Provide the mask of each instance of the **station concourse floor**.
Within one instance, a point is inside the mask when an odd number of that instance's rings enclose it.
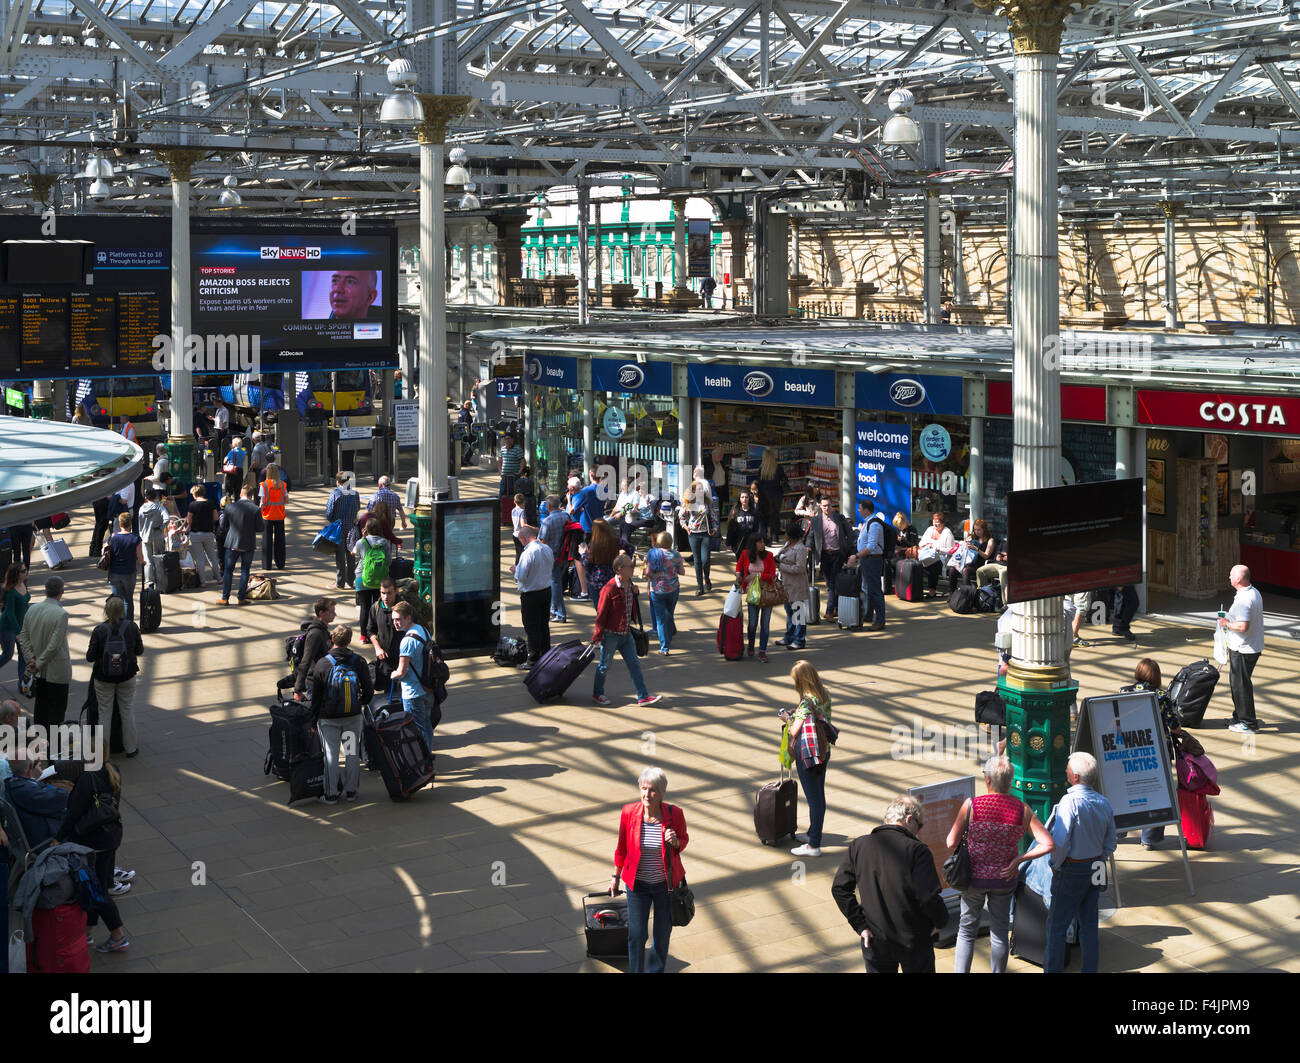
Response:
[[[282,637],[298,630],[317,596],[335,594],[333,560],[311,552],[328,491],[318,486],[294,492],[288,512],[288,569],[278,575],[282,600],[222,608],[212,587],[164,597],[163,628],[148,637],[136,707],[141,756],[121,761],[125,837],[117,862],[139,873],[119,908],[132,943],[128,952],[92,956],[93,972],[276,971],[616,971],[620,966],[586,958],[580,897],[609,883],[620,805],[638,798],[637,775],[649,763],[667,772],[669,802],[683,807],[691,837],[682,859],[697,899],[697,919],[672,933],[670,970],[859,972],[863,968],[856,938],[829,895],[831,880],[850,839],[877,826],[891,797],[907,786],[981,773],[969,751],[944,759],[893,759],[890,727],[969,725],[976,692],[993,686],[993,617],[953,615],[942,600],[888,604],[888,627],[879,635],[810,626],[804,652],[771,647],[771,664],[722,661],[713,643],[723,593],[697,600],[690,568],[683,579],[674,652],[643,661],[648,686],[665,699],[653,708],[638,709],[624,664],[611,667],[607,709],[590,703],[590,669],[561,703],[535,705],[515,672],[481,658],[453,660],[450,693],[436,737],[437,780],[408,804],[390,802],[378,777],[364,773],[358,803],[286,805],[287,785],[262,774],[275,681],[286,673]],[[1294,876],[1300,853],[1300,728],[1292,689],[1300,652],[1284,621],[1271,633],[1255,674],[1258,714],[1269,726],[1251,742],[1222,729],[1231,709],[1226,668],[1198,736],[1221,772],[1212,849],[1190,853],[1196,896],[1188,896],[1175,828],[1158,851],[1144,851],[1132,832],[1117,853],[1123,907],[1102,915],[1103,972],[1300,971],[1300,896]],[[829,765],[824,856],[798,864],[787,849],[760,845],[751,825],[753,793],[777,775],[778,708],[793,705],[788,669],[801,656],[816,664],[832,694],[841,739]],[[1211,628],[1158,601],[1158,619],[1138,618],[1136,647],[1111,637],[1108,627],[1083,629],[1096,642],[1072,655],[1081,697],[1117,690],[1141,656],[1155,656],[1167,680],[1184,664],[1212,653]],[[63,533],[76,560],[65,572],[74,676],[69,715],[81,706],[90,672],[84,653],[107,588],[87,553],[92,519],[87,507]],[[552,641],[591,637],[593,605],[569,602],[570,623],[552,625]],[[464,496],[495,494],[496,473],[468,470],[460,480]],[[514,581],[502,573],[508,627],[522,637]],[[729,554],[714,559],[714,586],[726,589]],[[38,598],[47,572],[35,554],[30,585]],[[988,970],[989,940],[980,937],[973,969]],[[6,668],[0,690],[16,697],[16,672]],[[938,971],[952,970],[952,948],[937,951]],[[338,620],[356,622],[350,594]],[[1038,970],[1012,956],[1010,972]],[[800,793],[800,830],[807,829],[806,803]],[[514,559],[504,528],[503,564]],[[771,640],[784,634],[776,609]]]

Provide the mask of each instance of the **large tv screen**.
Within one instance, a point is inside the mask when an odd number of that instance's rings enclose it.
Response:
[[[1007,495],[1008,545],[1007,602],[1022,602],[1058,595],[1140,582],[1142,575],[1142,479],[1136,478],[1012,492]]]
[[[282,371],[384,367],[396,364],[396,234],[393,228],[359,228],[355,235],[341,235],[339,228],[262,226],[196,231],[191,238],[192,282],[191,328],[199,335],[257,335],[262,369]]]

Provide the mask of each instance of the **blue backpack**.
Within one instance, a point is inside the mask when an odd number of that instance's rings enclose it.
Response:
[[[332,663],[328,676],[325,701],[329,709],[328,718],[334,718],[354,715],[361,710],[361,699],[360,684],[351,658],[338,659],[331,657]]]

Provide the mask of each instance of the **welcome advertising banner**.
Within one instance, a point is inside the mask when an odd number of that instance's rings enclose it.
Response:
[[[857,421],[855,432],[856,499],[870,498],[874,503],[877,511],[882,513],[888,521],[896,511],[911,514],[911,438],[909,425]]]

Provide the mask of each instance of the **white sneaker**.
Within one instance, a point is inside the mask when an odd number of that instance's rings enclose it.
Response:
[[[813,847],[805,843],[797,847],[790,850],[792,855],[804,857],[820,857],[822,854],[820,848]]]

